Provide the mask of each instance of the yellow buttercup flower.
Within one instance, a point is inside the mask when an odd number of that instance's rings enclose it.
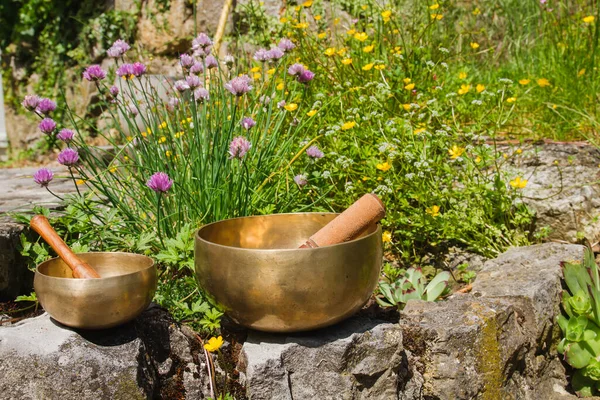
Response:
[[[165,156],[167,157],[171,157],[172,153],[170,150],[168,150],[165,152]]]
[[[470,45],[471,48],[473,49],[477,49],[481,46],[476,42],[471,42]]]
[[[359,32],[361,33],[356,33],[353,37],[361,42],[363,42],[368,39],[368,35],[364,32]]]
[[[364,47],[363,48],[363,52],[368,53],[372,52],[374,48],[374,45],[369,45]]]
[[[409,111],[411,107],[411,105],[407,103],[403,104],[402,106],[405,111]]]
[[[519,148],[516,150],[516,154],[522,154],[522,150],[523,149]]]
[[[409,90],[413,90],[415,86],[414,82],[409,84],[404,87],[404,89]]]
[[[307,8],[312,6],[313,2],[312,0],[309,0],[305,1],[302,5],[302,6]]]
[[[184,132],[182,131],[178,131],[180,132],[176,132],[174,135],[175,138],[179,138],[184,135]]]
[[[299,23],[294,26],[295,28],[300,29],[306,29],[308,27],[308,23],[306,22],[301,22],[303,23]]]
[[[224,342],[222,336],[215,337],[213,337],[208,340],[208,342],[204,344],[204,349],[211,353],[216,351],[220,348],[221,348]]]
[[[261,71],[261,67],[257,66],[255,67],[253,67],[250,71],[250,72],[255,73],[259,72]]]
[[[320,15],[315,15],[314,18],[316,21],[320,21],[322,18],[322,16]]]
[[[525,188],[529,180],[523,179],[519,176],[517,177],[509,182],[510,186],[511,186],[516,189],[521,189]]]
[[[260,79],[262,75],[260,73],[256,73],[254,74],[253,75],[253,79],[256,80]]]
[[[167,141],[165,140],[167,140],[165,136],[163,136],[159,138],[158,143],[163,143]]]
[[[460,80],[461,79],[462,80],[467,78],[467,73],[465,72],[460,72],[458,76]]]
[[[477,156],[474,161],[476,163],[480,163],[481,161],[481,157],[479,156]]]
[[[339,24],[341,20],[339,17],[337,19],[336,17],[333,21],[334,26]]]
[[[464,153],[465,149],[456,145],[452,145],[454,146],[448,150],[449,156],[450,154],[451,159],[456,159],[458,158]]]
[[[595,17],[592,15],[590,15],[585,17],[584,16],[583,21],[584,23],[589,24],[593,23],[595,21]]]
[[[485,90],[485,86],[481,84],[477,84],[476,87],[477,94],[478,93],[480,93]]]
[[[387,172],[390,168],[391,170],[392,165],[390,164],[386,161],[386,162],[378,164],[376,166],[377,169],[383,171],[383,172]]]
[[[163,129],[167,127],[167,122],[163,121],[159,126],[160,129]]]
[[[427,129],[423,127],[420,128],[416,129],[414,132],[415,135],[417,135],[425,131]]]
[[[431,18],[436,20],[440,20],[443,19],[443,14],[431,14]]]
[[[324,53],[325,55],[329,56],[333,56],[335,54],[336,50],[335,48],[327,48]]]
[[[458,92],[459,95],[463,95],[469,92],[470,90],[471,85],[469,84],[462,84]]]
[[[380,65],[376,65],[373,67],[377,70],[381,70],[385,69],[385,64],[378,64]]]
[[[387,243],[391,243],[392,239],[392,233],[386,230],[382,234],[382,242]]]
[[[318,39],[322,39],[326,38],[327,34],[326,32],[322,32],[317,35]]]
[[[354,29],[350,29],[346,32],[347,34],[347,35],[351,36],[355,34],[356,32],[356,30]]]
[[[283,107],[288,111],[293,111],[297,110],[298,106],[296,103],[290,103],[288,104],[287,104]]]
[[[584,75],[586,71],[586,69],[584,68],[579,71],[578,72],[577,76],[580,77]]]
[[[270,68],[272,69],[267,70],[267,74],[271,75],[274,74],[275,70],[275,68]]]
[[[351,64],[352,62],[352,58],[347,58],[342,60],[342,64],[347,65]]]
[[[436,205],[434,205],[431,207],[426,208],[426,213],[432,216],[432,217],[436,217],[439,215],[440,207]]]
[[[392,12],[390,10],[386,10],[382,12],[381,15],[385,24],[386,23],[391,19]]]
[[[276,87],[277,90],[281,90],[280,91],[284,89],[284,83],[282,82],[283,83],[279,83]]]
[[[431,10],[435,10],[439,8],[440,5],[436,3],[437,4],[434,4],[429,7]]]
[[[362,67],[363,70],[368,71],[372,69],[374,65],[373,63],[370,63]]]
[[[315,109],[312,110],[308,112],[307,111],[307,116],[310,117],[314,116],[317,112],[317,110],[313,110]]]
[[[517,100],[516,97],[510,97],[508,98],[507,98],[506,102],[509,103],[513,103]]]
[[[280,22],[284,24],[288,22],[289,20],[289,19],[285,17],[281,17],[279,20]]]
[[[363,10],[367,10],[368,6],[366,5],[362,5],[361,8]]]
[[[545,78],[541,78],[537,80],[538,85],[541,87],[551,86],[551,85],[548,79]]]
[[[346,48],[342,48],[340,49],[335,53],[341,56],[344,56],[347,50]]]
[[[405,84],[409,84],[411,82],[411,78],[404,78],[403,81]]]
[[[348,121],[350,122],[345,122],[341,127],[342,130],[347,130],[351,129],[356,126],[356,122],[354,121]]]
[[[480,14],[481,12],[479,8],[475,8],[472,13],[474,16],[475,14],[475,16]]]
[[[526,85],[530,83],[530,79],[521,79],[517,82],[519,82],[519,84],[524,85]]]

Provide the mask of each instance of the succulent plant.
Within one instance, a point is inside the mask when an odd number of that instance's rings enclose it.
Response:
[[[566,262],[562,263],[563,277],[568,289],[563,291],[562,298],[563,313],[556,318],[563,334],[563,338],[556,349],[563,355],[566,362],[576,369],[572,379],[572,386],[580,396],[591,396],[600,390],[600,280],[599,271],[592,252],[586,249],[583,263]]]
[[[381,307],[397,307],[402,310],[408,300],[415,299],[430,301],[435,301],[443,292],[447,288],[450,277],[450,273],[446,271],[437,274],[427,285],[427,280],[420,268],[409,268],[405,274],[392,283],[382,281],[378,284],[380,293],[375,299]]]

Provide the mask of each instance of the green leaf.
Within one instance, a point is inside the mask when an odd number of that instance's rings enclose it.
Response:
[[[584,397],[591,397],[593,394],[593,389],[596,383],[596,382],[589,378],[585,376],[581,370],[577,370],[573,375],[571,382],[573,389],[579,396]]]
[[[588,364],[592,358],[592,355],[582,342],[573,342],[566,345],[564,354],[566,362],[573,367],[579,369],[583,368],[588,365]]]
[[[567,325],[567,329],[565,337],[570,341],[577,342],[583,339],[584,332],[588,324],[588,319],[584,316],[580,316],[575,318],[570,318]]]

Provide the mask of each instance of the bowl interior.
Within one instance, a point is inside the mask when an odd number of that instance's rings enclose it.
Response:
[[[154,267],[154,262],[151,258],[138,254],[114,252],[97,252],[95,253],[79,253],[78,257],[89,264],[100,274],[101,278],[108,278],[116,276],[122,276],[131,274]],[[38,266],[38,272],[46,276],[60,278],[73,278],[71,270],[60,257],[46,261]]]
[[[210,224],[201,228],[198,233],[199,238],[211,243],[225,246],[249,249],[298,249],[306,240],[338,215],[334,213],[300,213],[296,214],[275,214],[264,216],[243,217],[225,220]],[[373,234],[377,231],[377,225],[373,224],[355,240]]]

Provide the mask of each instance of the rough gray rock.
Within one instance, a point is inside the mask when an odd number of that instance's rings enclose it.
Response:
[[[333,327],[303,334],[287,335],[275,335],[251,332],[243,346],[238,367],[242,375],[241,381],[246,384],[248,397],[253,400],[270,399],[384,399],[394,397],[400,380],[400,375],[403,363],[402,352],[402,335],[398,325],[370,319],[366,317],[355,317]]]
[[[523,190],[524,202],[536,211],[536,228],[550,227],[551,231],[549,238],[570,241],[576,240],[579,232],[593,242],[600,240],[600,187],[597,183],[600,178],[600,150],[594,146],[584,143],[549,143],[523,147],[523,153],[510,158],[504,170],[515,176],[520,175],[529,181]],[[516,149],[511,149],[506,152],[512,154]]]
[[[163,398],[202,399],[208,396],[208,381],[204,372],[204,356],[192,333],[177,325],[163,309],[152,306],[133,322],[109,330],[95,331],[72,330],[61,325],[45,314],[8,327],[0,327],[0,397],[4,399],[119,399],[126,400],[152,398]]]
[[[559,311],[561,289],[560,261],[583,259],[583,246],[551,243],[543,245],[511,249],[496,259],[487,261],[478,275],[471,294],[457,294],[441,302],[410,301],[401,314],[399,324],[392,324],[359,316],[325,330],[297,335],[250,334],[243,348],[238,369],[243,373],[248,396],[252,399],[385,399],[419,400],[430,399],[572,399],[565,389],[567,385],[564,368],[555,350],[559,332],[553,320]]]

